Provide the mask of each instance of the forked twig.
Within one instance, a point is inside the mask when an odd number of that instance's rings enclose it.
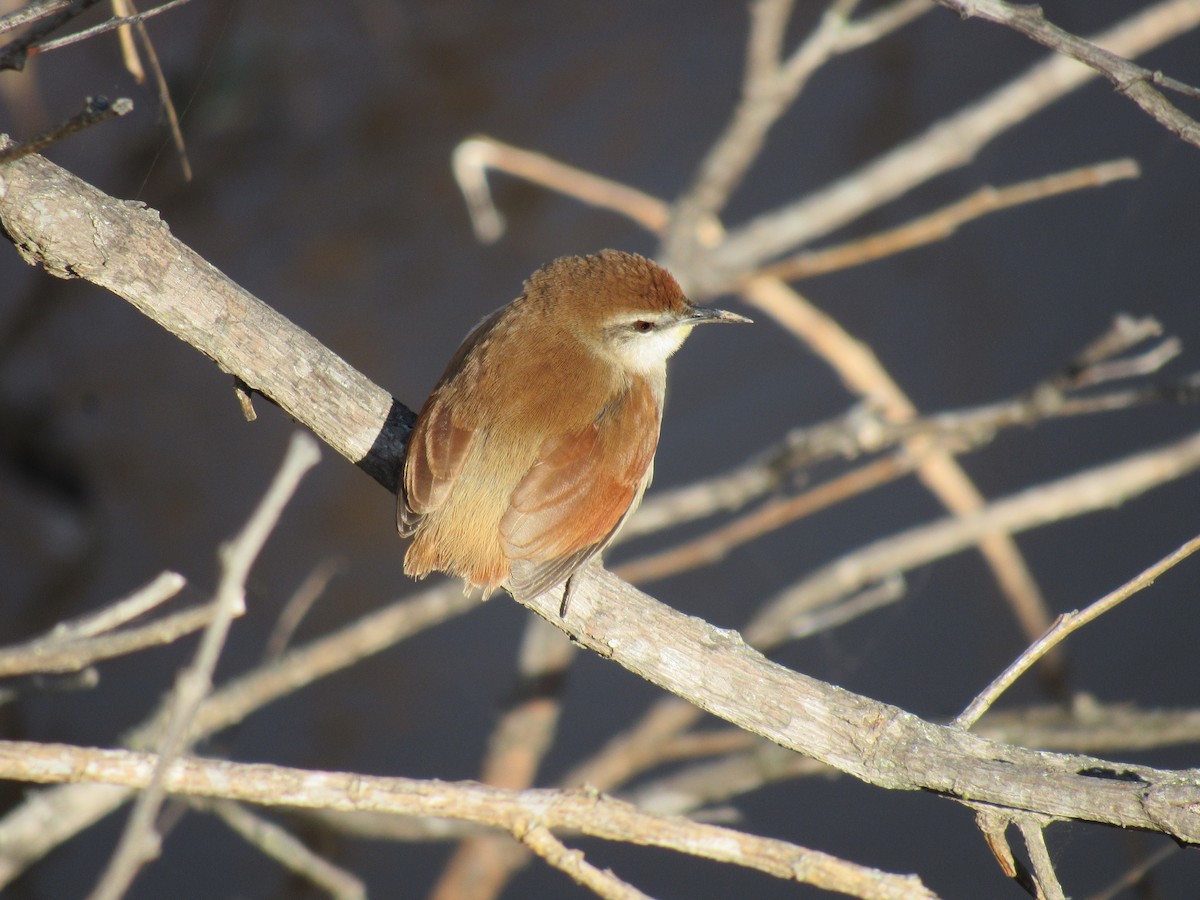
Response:
[[[167,726],[163,733],[151,778],[133,808],[118,846],[92,894],[93,900],[115,900],[123,896],[142,865],[158,853],[159,838],[153,823],[167,793],[167,772],[188,744],[188,732],[204,698],[210,692],[213,673],[233,619],[244,611],[245,582],[250,569],[303,476],[320,458],[316,441],[305,433],[296,433],[279,471],[263,499],[239,535],[220,548],[222,575],[215,594],[216,611],[202,638],[193,662],[178,678]]]
[[[965,17],[978,17],[1010,27],[1044,46],[1082,63],[1107,78],[1112,84],[1158,122],[1187,142],[1200,148],[1200,124],[1173,106],[1150,85],[1161,84],[1196,97],[1196,89],[1137,65],[1098,45],[1062,29],[1047,20],[1040,7],[1032,4],[1014,4],[998,0],[936,0],[941,4]]]
[[[1048,632],[1030,646],[953,720],[952,725],[969,730],[1001,695],[1033,664],[1072,633],[1115,607],[1136,593],[1152,584],[1161,575],[1200,549],[1200,536],[1197,536],[1120,587],[1082,610],[1061,614]]]

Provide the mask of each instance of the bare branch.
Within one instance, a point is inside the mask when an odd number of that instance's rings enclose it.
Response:
[[[0,20],[0,33],[36,21],[40,23],[23,35],[0,48],[0,71],[7,69],[19,70],[23,69],[32,45],[78,15],[91,6],[95,5],[100,0],[71,0],[67,3],[60,0],[50,0],[50,2],[31,4],[31,10],[20,10]]]
[[[212,801],[192,800],[192,805],[199,809],[211,812],[249,843],[291,871],[311,882],[338,900],[366,900],[367,894],[365,886],[357,877],[316,854],[283,828],[239,804],[228,800]]]
[[[997,0],[936,0],[942,5],[957,12],[965,18],[978,17],[1004,25],[1055,51],[1080,62],[1106,77],[1114,86],[1170,131],[1191,144],[1200,147],[1200,124],[1174,107],[1151,85],[1170,81],[1173,87],[1177,83],[1131,62],[1112,52],[1062,29],[1046,20],[1040,7],[1032,4],[1017,5]],[[1195,89],[1181,85],[1188,92],[1194,93]]]
[[[1057,55],[1032,67],[1023,75],[854,172],[804,198],[756,218],[735,230],[706,258],[698,261],[705,268],[688,271],[696,288],[706,294],[716,292],[752,273],[765,261],[829,233],[940,174],[970,162],[983,146],[1021,121],[1095,77],[1095,72]],[[1191,0],[1165,0],[1137,13],[1093,39],[1117,55],[1134,56],[1200,24],[1200,7]]]
[[[518,839],[549,864],[567,874],[580,884],[590,889],[599,896],[608,900],[652,900],[651,897],[618,878],[609,871],[602,870],[587,862],[582,852],[570,850],[543,825],[536,825],[520,831]]]
[[[416,633],[478,606],[478,601],[464,596],[457,586],[446,584],[384,607],[306,645],[287,651],[280,659],[223,684],[200,705],[188,739],[194,742],[244,720],[251,713],[332,673],[380,652]],[[73,784],[30,795],[0,821],[0,888],[8,884],[29,864],[122,804],[129,796],[128,790],[93,784]],[[125,737],[125,744],[135,747],[153,746],[162,734],[167,713],[160,711]]]
[[[151,779],[135,804],[113,857],[91,896],[95,900],[116,900],[125,894],[141,866],[159,853],[160,838],[153,823],[166,796],[165,778],[168,770],[187,745],[188,732],[204,698],[211,690],[212,676],[233,619],[244,612],[246,579],[252,565],[306,472],[320,460],[316,442],[305,433],[295,433],[282,465],[266,494],[240,534],[219,549],[222,572],[214,600],[215,614],[206,629],[192,664],[179,675],[171,704],[168,722],[159,745],[159,754]]]
[[[123,97],[111,102],[104,97],[88,97],[81,112],[44,133],[23,143],[6,145],[0,136],[0,166],[31,154],[38,153],[56,142],[95,125],[116,117],[123,116],[133,110],[133,102],[128,98]]]
[[[117,201],[41,157],[33,156],[0,167],[0,222],[26,260],[62,278],[84,278],[115,293],[271,401],[394,493],[404,442],[416,415],[301,329],[239,287],[172,234],[156,212],[136,202]]]
[[[626,803],[588,791],[508,791],[471,782],[450,783],[293,769],[279,766],[181,758],[169,766],[164,785],[171,793],[220,798],[270,805],[441,817],[489,824],[519,836],[532,827],[570,830],[607,840],[624,841],[636,834],[640,843],[751,868],[775,877],[880,900],[915,900],[934,896],[914,876],[891,875],[785,842],[682,819],[649,815]],[[0,777],[47,783],[86,779],[136,788],[149,786],[158,761],[152,754],[26,742],[0,742]]]
[[[1021,675],[1039,659],[1072,633],[1115,607],[1134,594],[1152,584],[1161,575],[1200,549],[1200,536],[1194,538],[1117,589],[1084,609],[1062,614],[1047,633],[1027,649],[956,717],[952,724],[957,727],[969,729]]]
[[[515,147],[485,136],[476,136],[460,143],[453,152],[452,164],[456,180],[464,196],[476,235],[481,242],[492,243],[504,233],[504,219],[495,206],[487,182],[487,169],[496,169],[528,180],[595,206],[620,212],[654,233],[666,227],[669,213],[662,201],[634,189],[554,160],[544,155]]]
[[[1140,167],[1130,158],[1083,167],[999,188],[984,186],[962,199],[895,228],[833,247],[805,252],[763,267],[759,273],[787,280],[798,280],[858,265],[948,238],[966,223],[996,211],[1085,188],[1103,186],[1117,180],[1139,177]]]
[[[96,25],[64,37],[40,42],[30,48],[31,53],[44,53],[64,47],[116,29],[127,30],[129,26],[141,23],[148,19],[187,3],[191,0],[168,0],[163,4],[141,13],[114,17]]]
[[[1044,900],[1067,900],[1066,895],[1057,877],[1045,842],[1044,829],[1047,822],[1028,816],[1022,816],[1017,819],[1017,824],[1023,836],[1033,869],[1038,889],[1038,896]]]
[[[792,617],[823,605],[885,577],[974,544],[983,533],[1013,534],[1070,516],[1115,506],[1141,493],[1200,468],[1200,432],[1182,440],[1015,493],[992,502],[975,514],[942,519],[879,541],[824,566],[768,604],[744,632],[750,642],[759,647],[771,647],[788,636]]]

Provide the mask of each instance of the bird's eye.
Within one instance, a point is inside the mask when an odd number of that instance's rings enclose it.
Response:
[[[632,323],[632,328],[639,333],[647,333],[654,330],[654,323],[647,320],[637,320]]]

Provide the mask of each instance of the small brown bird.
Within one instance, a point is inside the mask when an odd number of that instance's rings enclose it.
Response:
[[[459,576],[486,596],[501,584],[515,594],[532,596],[561,584],[611,541],[650,483],[663,408],[667,361],[697,323],[751,321],[727,311],[694,307],[667,270],[640,256],[606,249],[594,255],[562,257],[535,271],[517,299],[488,316],[467,335],[421,410],[407,447],[397,513],[397,530],[414,539],[405,556],[404,572],[418,579],[436,570]]]

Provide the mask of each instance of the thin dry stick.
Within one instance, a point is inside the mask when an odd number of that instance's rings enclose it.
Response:
[[[1140,710],[1128,704],[1100,704],[1086,695],[1076,695],[1070,707],[1065,709],[1059,704],[1024,708],[1007,712],[991,712],[974,728],[978,733],[998,741],[1045,749],[1094,753],[1151,749],[1175,744],[1200,742],[1200,709]]]
[[[914,900],[933,896],[915,876],[894,875],[781,841],[676,817],[650,816],[627,803],[589,791],[530,790],[514,792],[470,782],[447,782],[310,770],[183,757],[168,768],[165,785],[172,794],[221,798],[265,805],[439,817],[482,823],[517,835],[534,825],[578,832],[605,840],[638,843],[750,868],[781,879],[882,900]],[[148,787],[159,762],[153,754],[29,742],[0,742],[0,777],[47,783],[89,780],[135,788]]]
[[[186,579],[176,572],[165,571],[133,593],[98,611],[57,624],[49,634],[35,643],[47,643],[73,641],[87,638],[111,631],[145,614],[178,594],[186,584]]]
[[[602,870],[587,862],[582,851],[569,849],[544,826],[535,825],[519,832],[518,840],[552,866],[564,872],[578,883],[592,890],[595,894],[608,900],[653,900],[650,896],[638,890],[609,871]]]
[[[695,538],[661,552],[641,557],[613,569],[615,574],[633,583],[649,583],[703,565],[711,564],[721,559],[731,550],[801,518],[878,487],[911,472],[918,463],[903,454],[879,459],[845,473],[794,497],[776,499],[764,504],[750,513]]]
[[[916,408],[868,346],[849,335],[840,325],[779,279],[756,278],[743,287],[743,296],[757,308],[762,309],[801,338],[836,369],[849,390],[869,399],[885,418],[895,422],[908,422],[917,416]],[[980,534],[978,544],[1025,633],[1031,637],[1041,634],[1051,621],[1041,592],[1015,542],[1001,531]],[[916,470],[921,481],[951,512],[961,517],[974,514],[985,505],[985,499],[949,452],[939,450],[931,438],[918,436],[906,441],[905,448],[921,463]],[[1049,672],[1052,683],[1059,680],[1061,664],[1055,659]]]
[[[261,707],[387,648],[423,630],[478,606],[478,601],[465,596],[457,587],[447,584],[426,591],[369,614],[332,633],[287,652],[277,662],[259,667],[221,686],[203,702],[195,718],[188,740],[195,741],[238,723]],[[54,848],[121,805],[128,796],[128,791],[92,784],[79,784],[32,794],[0,821],[0,889],[7,885],[28,866]],[[150,747],[161,737],[166,715],[162,710],[125,737],[127,746]]]
[[[277,824],[233,801],[221,800],[213,802],[193,800],[191,806],[214,814],[250,844],[291,871],[311,882],[337,900],[366,900],[367,893],[364,883],[353,874],[316,854],[301,841]]]
[[[1044,829],[1047,821],[1024,815],[1015,819],[1022,834],[1029,856],[1038,890],[1039,900],[1068,900],[1054,869],[1053,862],[1045,842]]]
[[[265,661],[273,661],[283,654],[300,623],[323,593],[333,577],[342,567],[341,561],[326,559],[317,565],[304,580],[285,605],[276,622],[265,644],[263,654]]]
[[[126,46],[126,41],[130,26],[137,24],[189,2],[189,0],[169,0],[164,3],[145,12],[123,15],[118,12],[115,17],[70,35],[55,39],[38,42],[29,48],[29,55],[39,54],[62,48],[112,30],[119,30],[123,51]],[[144,80],[144,71],[140,74],[133,68],[129,68],[140,85]],[[129,43],[130,50],[123,54],[128,61],[130,52],[137,54]]]
[[[1072,633],[1115,607],[1136,593],[1149,586],[1161,575],[1200,549],[1200,536],[1197,536],[1117,589],[1080,611],[1073,611],[1060,615],[1050,630],[1030,646],[953,720],[952,725],[969,730],[978,720],[1013,683],[1038,660]]]
[[[989,142],[1095,77],[1095,72],[1063,56],[1052,56],[963,110],[932,125],[929,129],[809,196],[762,215],[731,231],[728,238],[715,247],[703,273],[705,291],[711,294],[739,281],[766,261],[838,229],[946,171],[965,165]],[[1193,0],[1164,0],[1134,14],[1093,39],[1096,43],[1124,56],[1134,56],[1200,25],[1200,5]]]
[[[117,28],[117,36],[126,70],[130,73],[138,84],[144,84],[146,76],[137,48],[133,31],[130,25],[126,23]],[[126,18],[135,12],[129,4],[128,0],[111,0],[112,9],[114,17]]]
[[[210,603],[168,615],[146,625],[69,642],[41,641],[0,650],[0,676],[10,676],[29,673],[59,673],[78,672],[97,662],[125,655],[151,647],[172,643],[182,637],[207,627],[214,620],[215,606]]]
[[[559,783],[568,788],[585,786],[602,791],[611,790],[631,779],[635,774],[657,763],[661,757],[662,749],[669,741],[688,728],[704,714],[701,710],[674,697],[665,697],[655,702],[635,726],[615,736],[587,761],[568,772]]]
[[[179,117],[170,94],[170,89],[145,23],[140,19],[132,24],[141,42],[152,72],[161,107],[166,116],[169,130],[178,155],[184,181],[191,182],[193,173],[181,129]],[[132,0],[124,0],[130,10],[137,12]]]
[[[567,671],[576,654],[575,648],[558,629],[538,617],[531,617],[526,627],[518,659],[519,683],[514,701],[501,717],[490,736],[480,778],[483,783],[514,790],[533,786],[542,760],[553,744],[562,706],[562,689]],[[525,864],[529,854],[505,836],[481,835],[464,841],[449,860],[431,894],[431,900],[492,897],[499,894],[510,875]]]
[[[1182,440],[1025,489],[995,501],[973,515],[946,518],[922,525],[870,544],[824,566],[765,605],[763,609],[743,631],[747,641],[760,648],[769,648],[790,637],[793,616],[822,606],[878,580],[974,545],[984,533],[1012,534],[1088,512],[1113,507],[1155,487],[1200,469],[1200,433],[1195,433]]]
[[[132,100],[123,97],[111,102],[103,97],[88,97],[82,111],[54,128],[23,143],[10,144],[6,147],[0,142],[0,164],[8,163],[28,155],[36,153],[55,143],[92,126],[129,113],[134,107]]]
[[[505,226],[503,218],[493,202],[487,180],[487,170],[495,169],[576,198],[591,205],[621,213],[656,234],[667,226],[670,213],[662,201],[640,191],[562,163],[542,154],[526,150],[483,136],[477,136],[461,142],[453,151],[452,166],[456,180],[463,194],[476,235],[481,242],[492,243],[503,234]]]
[[[936,0],[941,4],[965,17],[979,17],[1008,26],[1046,47],[1080,62],[1106,77],[1118,91],[1131,99],[1158,122],[1187,142],[1200,147],[1200,125],[1168,102],[1152,85],[1169,81],[1157,73],[1139,66],[1091,42],[1064,30],[1046,20],[1040,7],[1029,4],[1014,5],[1000,0]],[[1184,85],[1185,92],[1194,95],[1195,89]]]
[[[0,35],[16,29],[58,13],[71,6],[74,0],[30,0],[26,5],[10,13],[0,16]]]
[[[0,48],[0,71],[7,69],[22,70],[30,52],[29,47],[99,1],[95,0],[76,0],[66,3],[54,1],[46,4],[31,4],[32,12],[18,11],[0,21],[0,33],[38,19],[40,23],[20,37]]]
[[[306,433],[297,432],[292,438],[280,469],[264,497],[240,534],[219,549],[222,573],[215,596],[216,612],[205,632],[192,663],[178,678],[168,722],[159,745],[159,753],[152,778],[134,806],[117,848],[91,896],[95,900],[116,900],[126,892],[140,868],[159,852],[160,836],[155,832],[154,821],[166,795],[165,779],[168,770],[187,745],[187,735],[198,709],[211,688],[213,673],[233,619],[244,611],[245,583],[251,567],[306,472],[320,460],[317,442]]]
[[[715,220],[755,159],[759,157],[769,130],[791,106],[814,72],[832,58],[877,40],[931,8],[926,2],[897,2],[858,23],[848,19],[859,0],[832,0],[813,30],[786,60],[783,56],[783,43],[793,4],[790,0],[762,0],[751,5],[747,58],[740,99],[726,127],[700,163],[692,183],[677,202],[662,248],[667,265],[688,275],[705,264],[703,247],[709,240],[710,223]]]
[[[1105,888],[1089,896],[1084,900],[1114,900],[1125,891],[1136,886],[1155,868],[1167,859],[1179,852],[1181,848],[1176,844],[1168,842],[1153,853],[1145,857]]]
[[[1006,208],[1085,188],[1102,186],[1117,180],[1139,177],[1140,168],[1134,160],[1123,159],[1087,166],[998,188],[985,186],[960,200],[894,228],[832,247],[804,252],[764,267],[757,273],[787,280],[798,280],[855,266],[949,238],[966,223]]]

